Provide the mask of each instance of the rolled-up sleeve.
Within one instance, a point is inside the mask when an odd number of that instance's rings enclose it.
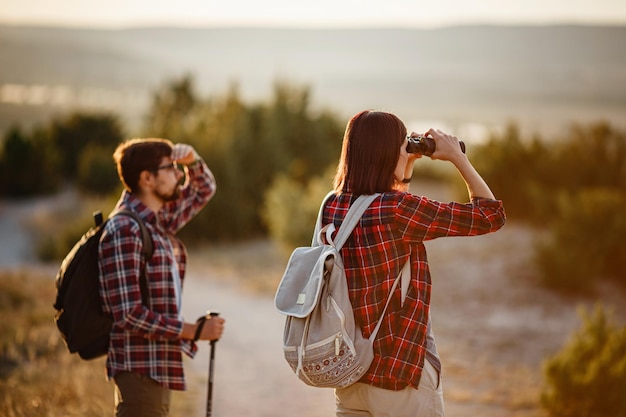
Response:
[[[446,236],[475,236],[489,233],[499,230],[505,223],[506,217],[502,201],[483,198],[474,198],[470,203],[460,203],[456,202],[444,203],[429,199],[426,197],[407,194],[400,201],[396,210],[397,219],[403,225],[402,232],[405,240],[409,242],[420,242]]]
[[[166,203],[159,213],[160,222],[169,232],[174,234],[187,224],[211,199],[215,194],[217,187],[215,179],[213,174],[204,161],[199,160],[186,168],[187,180],[185,185],[182,190],[182,197],[174,201]]]

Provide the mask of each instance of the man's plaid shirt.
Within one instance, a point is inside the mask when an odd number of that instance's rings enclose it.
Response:
[[[426,337],[431,291],[431,278],[423,241],[448,236],[472,236],[493,232],[501,228],[506,221],[502,201],[478,198],[469,203],[442,203],[423,197],[401,192],[387,192],[374,200],[341,250],[352,304],[357,322],[361,325],[364,337],[369,337],[376,325],[394,281],[399,274],[409,255],[411,260],[411,281],[404,303],[401,307],[401,292],[399,287],[393,296],[374,344],[374,359],[367,373],[359,381],[389,390],[400,390],[408,386],[418,388],[423,366],[426,349]],[[351,204],[358,196],[348,193],[331,196],[324,209],[322,225],[333,222],[338,229]]]
[[[106,224],[100,243],[100,294],[106,312],[112,314],[114,322],[106,364],[108,377],[112,378],[120,372],[129,371],[140,373],[154,379],[168,389],[185,390],[182,351],[192,357],[198,348],[192,342],[178,340],[183,326],[176,301],[172,264],[177,263],[182,285],[185,276],[186,250],[175,234],[199,212],[214,194],[216,187],[212,175],[203,161],[189,167],[187,184],[182,191],[181,198],[173,202],[169,202],[156,214],[130,193],[124,192],[116,207],[133,210],[143,219],[152,237],[155,252],[145,268],[149,290],[148,307],[142,305],[139,281],[140,271],[144,264],[142,253],[142,235],[138,224],[128,216],[116,216]]]

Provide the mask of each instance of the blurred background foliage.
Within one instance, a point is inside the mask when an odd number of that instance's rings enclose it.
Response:
[[[332,188],[332,179],[340,151],[345,122],[329,111],[311,109],[309,87],[276,82],[270,98],[265,102],[246,103],[242,100],[236,83],[231,84],[223,95],[203,98],[195,90],[193,77],[186,76],[170,81],[155,91],[140,137],[163,137],[193,145],[211,168],[218,180],[218,192],[210,204],[180,234],[190,244],[210,243],[269,237],[288,252],[295,247],[308,244],[320,199]],[[612,280],[626,287],[626,250],[621,239],[626,233],[626,221],[622,213],[626,197],[626,134],[601,121],[587,126],[575,125],[560,138],[522,137],[518,126],[513,124],[500,133],[493,132],[483,143],[472,143],[467,152],[498,198],[504,200],[509,222],[524,222],[539,231],[535,259],[541,284],[558,291],[579,293],[592,291],[597,281]],[[128,137],[115,114],[74,113],[54,119],[27,132],[18,125],[7,131],[0,145],[0,195],[6,198],[26,197],[58,192],[69,187],[80,191],[83,203],[52,233],[41,237],[40,257],[45,260],[60,259],[89,226],[94,199],[104,213],[112,209],[121,189],[111,155],[117,144]],[[464,185],[454,171],[440,170],[426,160],[416,163],[416,177],[455,188],[460,201],[468,200]]]

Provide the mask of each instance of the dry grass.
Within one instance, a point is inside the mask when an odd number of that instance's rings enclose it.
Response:
[[[91,361],[85,361],[67,352],[53,322],[53,299],[55,295],[53,274],[42,270],[0,271],[0,313],[5,319],[0,322],[0,415],[6,417],[104,417],[113,415],[113,384],[105,380],[105,359],[101,358]],[[171,417],[192,415],[195,409],[194,399],[197,393],[185,393],[173,392]]]

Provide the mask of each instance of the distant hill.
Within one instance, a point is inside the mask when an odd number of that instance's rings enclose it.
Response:
[[[523,27],[511,26],[464,26],[425,30],[393,29],[306,29],[212,28],[200,29],[150,28],[115,30],[98,30],[0,26],[0,130],[12,120],[25,121],[45,109],[49,115],[70,100],[96,107],[114,108],[137,122],[155,88],[168,80],[187,74],[192,74],[202,95],[223,93],[230,82],[238,82],[244,97],[256,100],[265,98],[277,79],[286,79],[298,85],[310,85],[316,105],[332,109],[347,117],[364,108],[377,108],[396,112],[406,121],[438,121],[453,126],[471,124],[498,125],[513,119],[532,129],[554,128],[570,122],[605,119],[626,127],[626,27],[552,26]],[[22,88],[31,88],[28,104],[18,103]],[[34,91],[31,86],[45,86]]]

